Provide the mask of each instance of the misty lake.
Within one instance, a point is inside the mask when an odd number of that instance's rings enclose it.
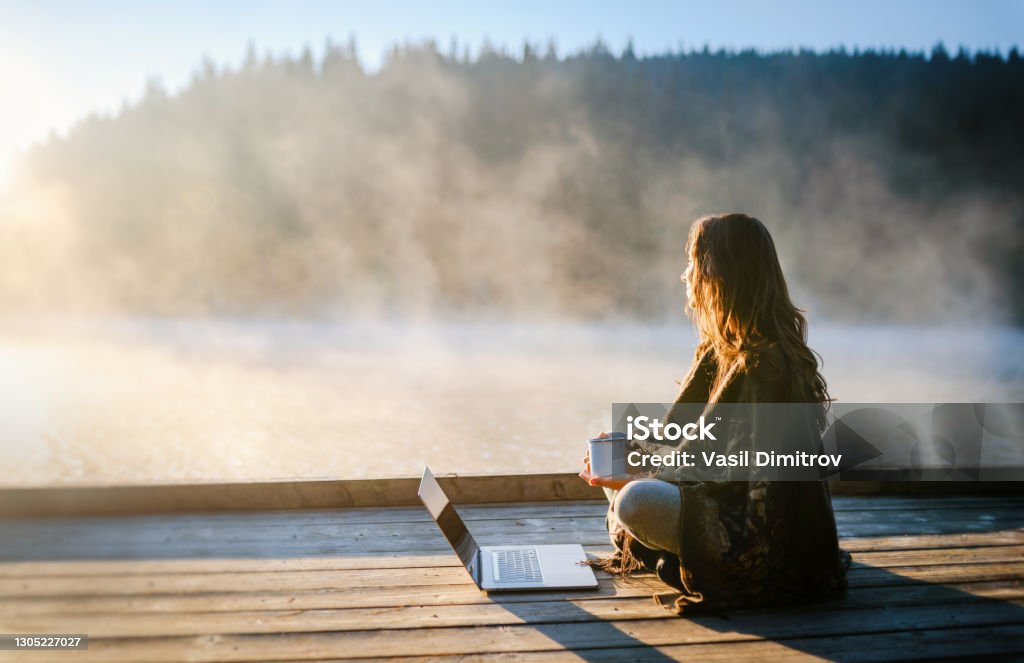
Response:
[[[375,323],[127,319],[102,321],[54,321],[7,321],[0,337],[0,454],[7,469],[4,486],[125,484],[294,478],[357,478],[418,475],[426,462],[438,473],[497,473],[578,471],[587,438],[609,427],[612,401],[670,402],[691,358],[695,338],[686,325],[576,324],[511,325],[498,323],[398,325]],[[1012,329],[840,326],[812,323],[810,345],[824,357],[823,371],[833,397],[848,402],[1024,401],[1024,332]]]

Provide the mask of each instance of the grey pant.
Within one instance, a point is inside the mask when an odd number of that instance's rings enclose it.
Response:
[[[679,554],[679,531],[678,527],[681,504],[679,490],[676,485],[656,479],[639,479],[630,482],[619,491],[603,488],[611,506],[610,513],[626,531],[648,548],[663,550]]]

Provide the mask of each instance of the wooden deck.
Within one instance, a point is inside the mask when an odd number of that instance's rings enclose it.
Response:
[[[0,652],[0,660],[196,661],[305,660],[405,657],[536,660],[636,660],[835,659],[865,661],[939,657],[1024,656],[1024,496],[835,497],[834,503],[844,547],[855,556],[846,597],[812,608],[679,618],[653,603],[651,593],[668,589],[652,576],[618,579],[601,576],[599,591],[485,595],[475,588],[422,507],[326,509],[60,518],[4,518],[0,524],[0,633],[87,633],[91,638],[88,652]],[[578,501],[459,506],[480,543],[581,543],[592,555],[610,551],[603,525],[604,502]]]

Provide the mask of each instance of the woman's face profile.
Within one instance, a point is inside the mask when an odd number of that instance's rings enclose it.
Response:
[[[688,260],[686,267],[680,277],[681,281],[684,282],[687,301],[687,305],[693,309],[695,306],[695,302],[693,296],[693,292],[690,278],[693,270],[693,264],[691,260]]]

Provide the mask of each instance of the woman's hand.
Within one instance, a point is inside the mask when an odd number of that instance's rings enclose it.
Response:
[[[589,453],[589,447],[583,459],[585,465],[584,470],[579,473],[580,478],[587,482],[591,486],[606,487],[615,490],[619,490],[632,480],[629,478],[613,478],[597,476],[591,472]],[[595,438],[606,438],[610,436],[606,432],[602,432]]]

